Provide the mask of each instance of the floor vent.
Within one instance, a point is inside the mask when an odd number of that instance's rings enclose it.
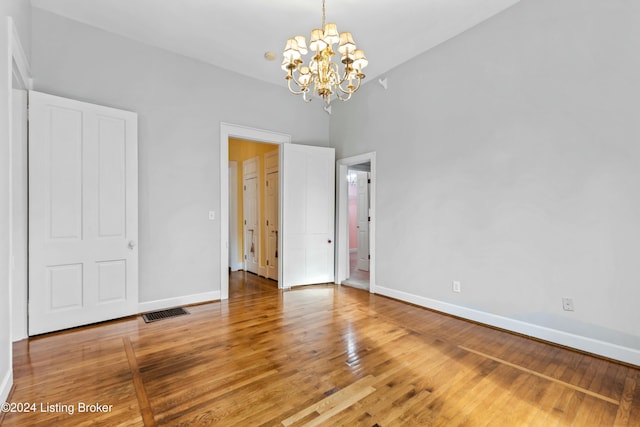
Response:
[[[164,319],[178,316],[182,315],[189,314],[189,312],[183,308],[175,308],[157,311],[143,314],[142,317],[146,323],[148,323]]]

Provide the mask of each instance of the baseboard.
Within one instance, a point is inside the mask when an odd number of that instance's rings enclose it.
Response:
[[[0,386],[0,403],[6,402],[9,396],[13,382],[13,373],[10,369],[5,375]]]
[[[204,293],[189,295],[178,297],[152,301],[138,303],[138,309],[139,313],[143,313],[175,307],[206,302],[220,300],[221,296],[220,291],[213,291]]]
[[[244,266],[244,264],[240,262],[231,266],[231,270],[234,271],[236,271],[243,270]]]
[[[386,296],[437,311],[524,335],[612,359],[633,365],[640,366],[640,350],[635,349],[595,339],[537,325],[469,308],[428,298],[376,285],[375,293]]]

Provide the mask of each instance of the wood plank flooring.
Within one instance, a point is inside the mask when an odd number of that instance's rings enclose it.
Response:
[[[230,300],[189,307],[191,314],[147,324],[138,316],[34,338],[14,344],[14,389],[10,402],[34,405],[31,412],[5,413],[1,426],[209,426],[477,426],[640,426],[640,370],[450,317],[345,286],[310,286],[283,292],[273,282],[240,272],[231,275]]]

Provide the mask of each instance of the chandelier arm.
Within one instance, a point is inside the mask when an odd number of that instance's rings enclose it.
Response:
[[[288,85],[290,92],[296,95],[304,94],[307,90],[303,89],[303,86],[299,84],[297,80],[291,74],[290,78],[287,79]],[[293,80],[300,90],[296,90],[292,88],[291,81]]]
[[[361,84],[362,79],[361,78],[356,76],[355,81],[356,79],[356,84],[354,88],[351,90],[345,90],[342,86],[341,84],[337,85],[337,88],[342,92],[349,95],[349,97],[359,89]],[[343,80],[344,81],[340,83],[342,83],[345,81]]]

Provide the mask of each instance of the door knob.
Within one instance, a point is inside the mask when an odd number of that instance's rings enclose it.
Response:
[[[328,240],[328,243],[331,244],[332,242],[332,240]]]
[[[136,243],[132,240],[128,242],[128,248],[133,250],[136,245]]]

